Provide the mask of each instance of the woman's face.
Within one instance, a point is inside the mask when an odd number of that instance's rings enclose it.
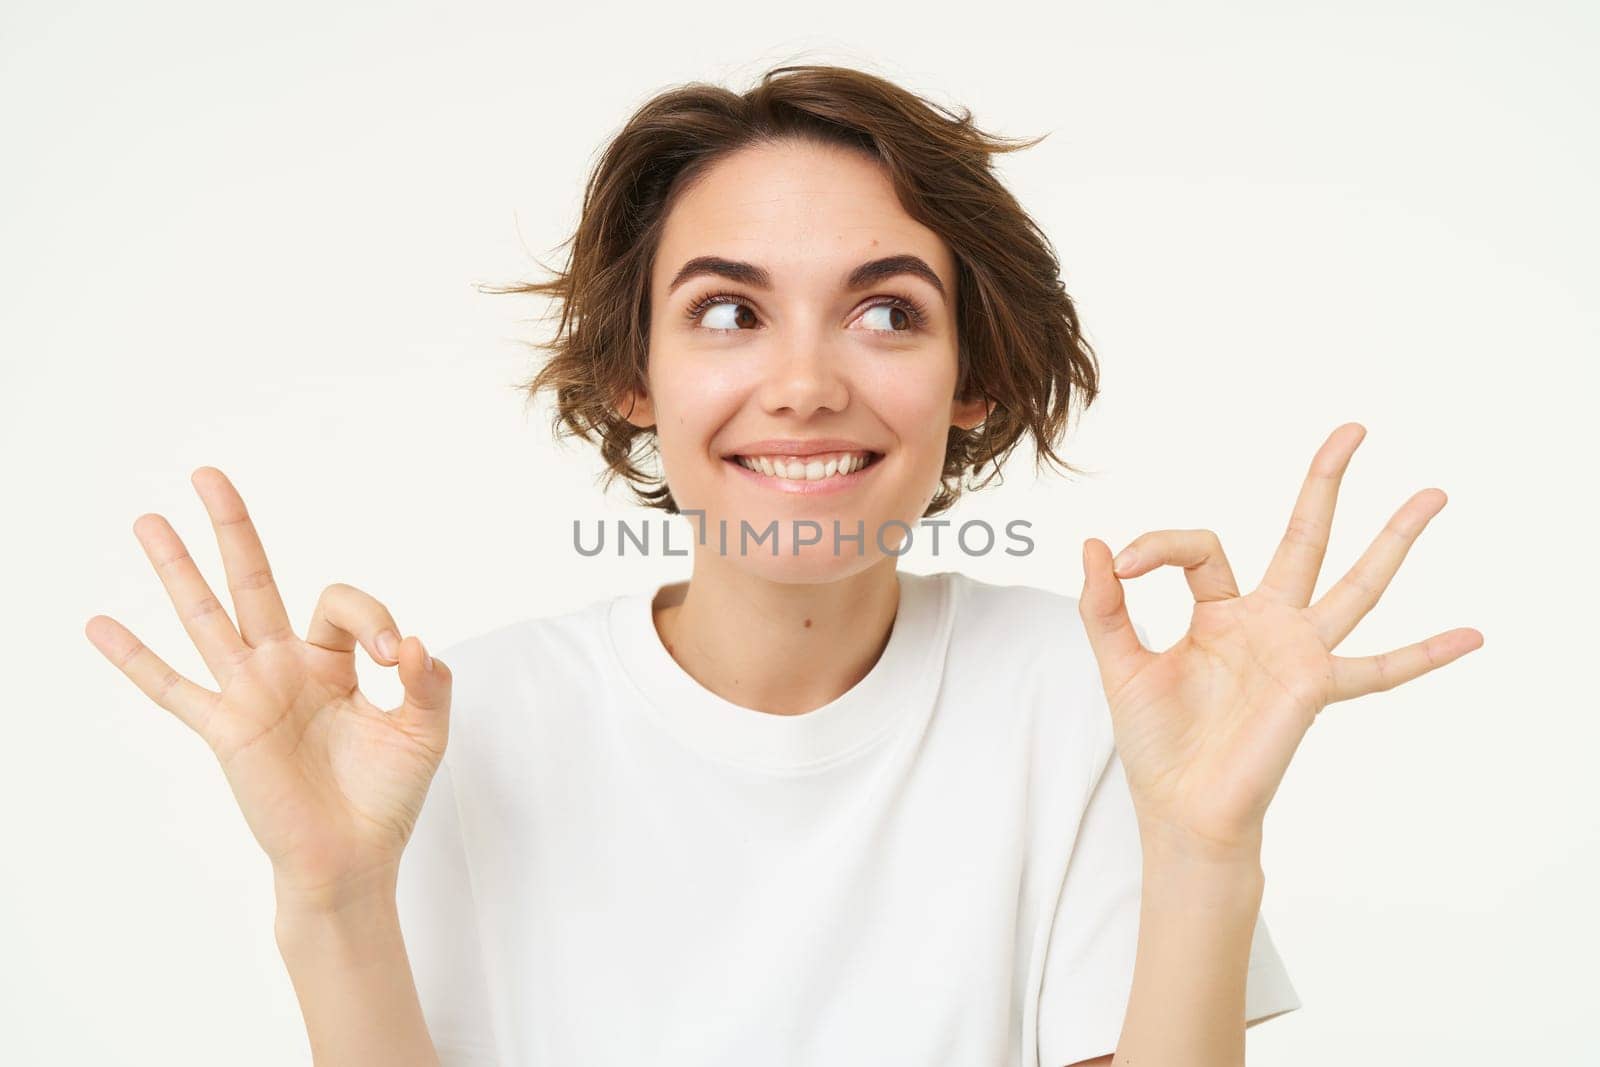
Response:
[[[619,407],[636,425],[656,427],[665,478],[680,509],[704,511],[703,553],[721,554],[740,568],[777,580],[826,581],[856,573],[897,549],[906,532],[895,520],[913,528],[938,488],[950,426],[973,427],[984,417],[983,403],[955,404],[957,369],[955,263],[942,239],[905,213],[879,163],[848,149],[787,142],[744,149],[716,163],[677,200],[666,220],[652,272],[647,395],[635,395]]]

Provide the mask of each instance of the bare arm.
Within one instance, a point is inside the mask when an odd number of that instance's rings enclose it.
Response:
[[[440,1062],[424,1022],[410,963],[403,943],[392,881],[376,886],[370,894],[339,902],[302,898],[280,887],[275,925],[276,938],[301,1007],[315,1064],[319,1067],[436,1067]]]
[[[1146,827],[1140,832],[1145,856],[1139,931],[1132,987],[1116,1054],[1080,1061],[1067,1067],[1122,1067],[1126,1065],[1191,1064],[1213,1067],[1244,1064],[1245,996],[1250,950],[1264,882],[1258,854],[1202,850]]]
[[[1167,841],[1146,831],[1143,835],[1145,857],[1138,944],[1128,1008],[1113,1065],[1198,1063],[1211,1067],[1245,1064],[1245,995],[1251,943],[1264,883],[1257,848],[1253,854],[1211,854]]]

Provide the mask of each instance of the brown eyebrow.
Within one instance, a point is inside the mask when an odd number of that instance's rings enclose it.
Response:
[[[908,254],[899,254],[867,261],[854,268],[845,279],[844,285],[847,290],[859,290],[896,275],[906,274],[921,278],[934,288],[946,300],[945,288],[937,273],[922,258]],[[761,289],[772,289],[771,274],[756,264],[713,256],[700,256],[686,261],[669,283],[668,295],[691,278],[708,275],[723,277],[738,283]]]

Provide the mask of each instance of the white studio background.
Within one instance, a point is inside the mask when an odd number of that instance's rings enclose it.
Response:
[[[9,702],[0,793],[6,860],[0,884],[0,1060],[17,1064],[308,1064],[298,1008],[273,940],[270,872],[205,746],[106,663],[82,633],[91,614],[112,614],[193,679],[212,684],[130,529],[143,512],[166,515],[221,591],[221,564],[189,472],[210,463],[233,477],[258,523],[292,614],[302,626],[325,584],[346,580],[375,594],[433,648],[512,620],[684,576],[684,559],[580,559],[571,548],[571,520],[637,514],[620,486],[600,495],[593,451],[551,443],[543,405],[526,414],[513,384],[529,369],[540,304],[473,288],[533,276],[571,230],[593,156],[641,101],[669,84],[706,79],[741,89],[776,62],[840,62],[880,73],[1009,135],[1052,134],[1000,166],[1056,246],[1104,371],[1104,392],[1065,446],[1092,478],[1033,477],[1028,454],[951,517],[1034,522],[1031,557],[911,554],[902,565],[1078,593],[1085,536],[1119,547],[1148,528],[1215,528],[1245,589],[1259,581],[1316,446],[1352,418],[1370,430],[1347,476],[1319,594],[1350,565],[1410,493],[1438,485],[1451,499],[1341,654],[1366,655],[1464,624],[1484,631],[1486,647],[1401,689],[1329,708],[1300,750],[1268,821],[1266,913],[1306,1007],[1250,1033],[1252,1064],[1600,1062],[1593,1016],[1600,830],[1591,754],[1600,743],[1586,623],[1596,603],[1592,540],[1596,247],[1595,8],[1578,2],[1269,4],[869,5],[606,10],[607,4],[448,7],[10,2],[0,16],[0,278]],[[1130,584],[1133,613],[1162,648],[1184,631],[1191,597],[1170,568]],[[362,661],[376,699],[398,696],[393,674]]]

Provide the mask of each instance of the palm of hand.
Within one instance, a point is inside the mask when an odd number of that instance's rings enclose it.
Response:
[[[216,754],[253,834],[278,870],[326,872],[379,867],[405,847],[443,748],[408,721],[374,706],[357,687],[353,652],[329,651],[293,638],[257,646],[224,685],[204,735]]]
[[[1465,627],[1380,655],[1361,658],[1338,657],[1331,652],[1376,602],[1416,536],[1446,500],[1442,491],[1426,489],[1407,502],[1351,571],[1313,606],[1308,604],[1326,548],[1338,484],[1365,429],[1348,423],[1334,432],[1318,452],[1279,550],[1260,587],[1242,597],[1216,535],[1206,530],[1164,530],[1140,536],[1125,553],[1133,562],[1114,569],[1108,548],[1094,538],[1085,544],[1085,586],[1079,608],[1104,681],[1118,749],[1141,822],[1160,825],[1204,844],[1243,849],[1258,839],[1266,810],[1306,730],[1325,705],[1398,685],[1449,662],[1482,645],[1482,634]],[[1145,649],[1132,628],[1118,575],[1135,576],[1167,563],[1183,566],[1196,600],[1189,632],[1161,654]]]
[[[1291,755],[1320,708],[1330,700],[1328,655],[1314,634],[1294,610],[1253,595],[1196,605],[1189,632],[1171,649],[1128,680],[1112,700],[1120,750],[1133,792],[1151,812],[1186,812],[1185,827],[1205,841],[1227,844],[1246,838],[1261,820]],[[1247,767],[1263,769],[1257,773],[1243,773]]]

